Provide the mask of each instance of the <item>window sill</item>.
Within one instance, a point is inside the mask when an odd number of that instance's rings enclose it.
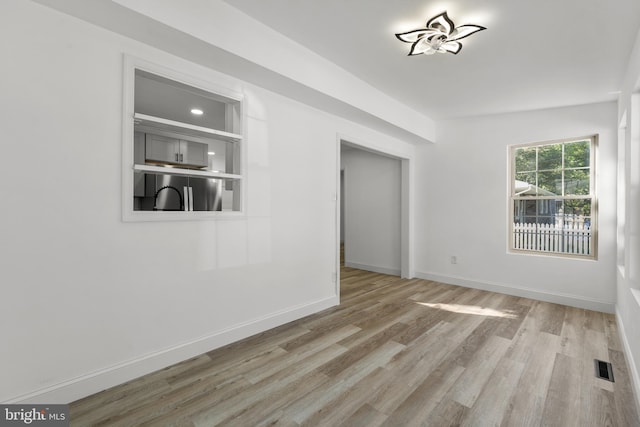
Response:
[[[581,255],[567,254],[551,252],[541,252],[509,249],[506,253],[513,255],[532,256],[536,257],[553,258],[558,258],[571,260],[584,261],[597,261],[597,257],[593,255]]]

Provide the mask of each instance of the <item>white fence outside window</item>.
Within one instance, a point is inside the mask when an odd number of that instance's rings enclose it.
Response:
[[[579,221],[571,221],[563,225],[557,224],[513,223],[513,249],[527,250],[552,253],[559,253],[579,255],[591,255],[591,242],[592,236],[589,224]]]

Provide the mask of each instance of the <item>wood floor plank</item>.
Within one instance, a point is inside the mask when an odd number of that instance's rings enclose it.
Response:
[[[556,426],[575,427],[581,427],[581,379],[581,364],[574,358],[557,352],[555,360],[553,371],[543,411],[541,425],[552,427]]]
[[[353,325],[361,319],[367,317],[368,313],[364,308],[372,308],[373,311],[382,304],[375,302],[375,304],[368,304],[363,307],[356,307],[350,310],[343,309],[327,310],[325,316],[311,321],[305,321],[304,326],[317,333],[326,333],[336,328],[348,325]]]
[[[415,294],[409,297],[410,300],[419,302],[420,301],[431,301],[432,298],[448,289],[452,288],[451,285],[436,282],[427,280],[423,280],[419,289]]]
[[[567,307],[556,304],[538,302],[533,309],[534,312],[539,322],[540,328],[540,332],[547,332],[556,335],[560,335],[564,323],[565,311]]]
[[[498,309],[499,318],[497,324],[495,334],[504,338],[511,340],[519,330],[523,322],[531,309],[531,305],[524,305],[519,303],[519,299],[513,298],[505,301]]]
[[[171,389],[168,383],[162,379],[154,379],[153,381],[145,382],[141,384],[137,381],[121,386],[110,389],[84,399],[75,402],[70,407],[70,416],[77,425],[91,425],[93,420],[110,419],[113,415],[129,409],[139,407],[145,407],[150,404]],[[127,386],[134,383],[135,387],[132,391]]]
[[[583,310],[585,314],[585,327],[590,330],[597,332],[605,333],[605,320],[609,315],[604,313],[595,311],[587,310]]]
[[[604,314],[604,330],[607,341],[608,346],[611,350],[622,351],[623,349],[620,339],[620,336],[614,315],[610,314]]]
[[[271,364],[268,366],[260,366],[244,372],[243,376],[252,383],[256,384],[280,372],[289,370],[292,365],[301,363],[308,359],[309,356],[330,347],[340,348],[340,355],[349,350],[344,347],[335,344],[345,337],[359,331],[357,327],[350,325],[333,331],[324,335],[316,340],[285,354],[279,358],[278,363]]]
[[[217,426],[409,426],[475,426],[527,427],[531,426],[630,427],[640,426],[637,408],[614,315],[424,280],[408,279],[346,268],[341,271],[341,305],[337,306],[215,350],[70,404],[71,426],[177,426],[184,427]],[[612,362],[616,382],[596,378],[593,358]]]
[[[277,371],[277,373],[254,384],[252,392],[247,394],[239,393],[217,405],[211,405],[193,414],[191,419],[196,426],[202,425],[205,426],[217,425],[236,414],[242,412],[246,406],[250,406],[276,392],[283,387],[286,387],[293,383],[310,372],[316,369],[328,360],[341,354],[346,350],[342,347],[334,344],[318,352],[313,354],[294,366],[286,365]]]
[[[96,394],[87,398],[76,401],[70,408],[70,416],[79,423],[84,423],[85,417],[89,420],[104,417],[108,417],[115,412],[120,412],[124,408],[133,406],[132,401],[139,407],[154,400],[159,396],[171,389],[170,385],[167,379],[197,367],[211,367],[211,359],[208,355],[204,354],[137,379]]]
[[[393,339],[396,335],[401,333],[409,327],[403,323],[396,323],[384,329],[359,345],[353,347],[339,357],[335,358],[318,369],[327,376],[333,377],[342,372],[349,367],[356,363],[382,345],[387,342]]]
[[[562,332],[560,335],[562,339],[561,352],[567,356],[579,358],[584,354],[584,348],[586,344],[585,336],[586,330],[586,318],[585,311],[581,309],[572,307],[567,307],[565,310],[565,318]]]
[[[449,362],[436,369],[411,393],[404,399],[401,403],[389,416],[383,425],[388,427],[418,425],[422,424],[437,405],[441,402],[443,397],[456,382],[465,369],[455,363]]]
[[[342,423],[338,427],[375,427],[380,425],[386,420],[386,415],[381,414],[369,405],[368,404],[364,404],[353,414]]]
[[[638,409],[636,405],[626,361],[622,352],[615,350],[609,350],[609,359],[614,367],[614,378],[616,383],[614,399],[616,408],[615,415],[619,426],[640,426],[640,419]]]
[[[479,349],[485,345],[487,341],[492,337],[497,326],[495,318],[486,318],[465,338],[463,342],[447,356],[461,366],[465,367],[469,365],[471,361],[477,357]]]
[[[525,365],[517,386],[518,393],[512,396],[509,407],[506,412],[501,425],[506,426],[518,425],[522,427],[535,427],[541,424],[543,411],[554,366],[550,361],[554,360],[556,354],[560,349],[560,337],[544,332],[531,336],[530,345],[525,345],[523,341],[519,344],[531,350],[528,358],[517,357],[513,360],[519,361]]]
[[[244,352],[254,353],[274,346],[284,341],[288,341],[295,337],[308,333],[308,329],[292,322],[281,326],[258,334],[243,340],[229,344],[219,349],[206,353],[215,364],[232,364],[237,362],[238,354]]]
[[[200,369],[189,376],[182,375],[178,377],[173,376],[169,378],[171,386],[178,387],[193,382],[194,378],[201,380],[206,379],[219,384],[240,376],[253,383],[250,373],[258,371],[261,372],[275,365],[271,363],[290,354],[276,346],[264,349],[260,353],[243,355],[245,357],[238,357],[238,360],[232,363],[224,363],[225,369],[215,368],[212,366],[207,369]]]
[[[297,401],[284,410],[295,421],[299,423],[303,423],[309,418],[326,405],[346,392],[352,386],[368,375],[377,368],[386,365],[390,359],[405,347],[392,341],[388,341],[365,357],[359,363],[348,368],[336,376],[336,381],[332,382],[330,386],[313,396],[308,395]]]
[[[500,426],[505,416],[508,412],[512,398],[516,393],[518,384],[525,366],[524,363],[511,360],[507,358],[502,358],[491,375],[474,403],[466,414],[466,416],[461,425],[470,427],[491,426]]]
[[[377,388],[386,383],[394,380],[388,371],[380,367],[378,367],[344,392],[319,409],[311,416],[299,425],[312,427],[319,425],[328,425],[333,426],[343,424],[365,405],[370,415],[377,419],[383,420],[387,417],[377,411],[373,408],[365,403],[372,389]]]
[[[440,310],[428,307],[419,307],[419,311],[410,319],[407,320],[407,329],[401,333],[396,337],[396,341],[404,345],[408,345],[437,325],[444,322],[447,316]]]
[[[449,333],[446,331],[452,331],[452,323],[442,323],[439,327],[431,329],[428,334],[413,343],[395,356],[385,368],[391,375],[392,380],[382,385],[370,393],[367,402],[381,413],[390,414],[397,409],[403,402],[432,372],[439,368],[441,364],[445,362],[451,343],[448,339]],[[425,345],[427,342],[434,345]]]
[[[267,420],[272,423],[285,419],[287,423],[294,421],[285,416],[284,411],[278,411],[287,403],[306,395],[327,382],[330,379],[325,375],[317,371],[313,371],[288,385],[278,389],[264,398],[245,408],[228,419],[224,420],[223,424],[228,427],[236,427],[255,426],[259,425]]]
[[[124,410],[89,425],[96,426],[137,426],[147,424],[155,424],[163,422],[163,418],[169,413],[178,414],[183,407],[191,414],[205,408],[218,405],[250,388],[251,384],[242,378],[238,377],[221,384],[215,380],[194,381],[192,384],[173,389],[167,393],[147,404]]]
[[[467,418],[467,414],[469,410],[466,406],[462,405],[454,400],[445,399],[431,412],[426,420],[419,425],[422,426],[454,427],[460,427],[463,421]]]
[[[595,425],[605,427],[611,427],[623,424],[618,424],[615,419],[615,400],[612,392],[595,387],[593,391],[593,398],[589,410],[588,419]]]
[[[452,399],[468,408],[472,407],[486,383],[490,378],[507,349],[508,349],[510,342],[503,338],[492,335],[476,353],[468,365],[466,369],[450,392]]]

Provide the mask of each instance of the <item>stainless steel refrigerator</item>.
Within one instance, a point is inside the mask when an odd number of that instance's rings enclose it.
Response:
[[[221,200],[222,190],[222,181],[218,179],[189,177],[161,174],[142,173],[136,177],[137,184],[134,194],[134,210],[164,211],[220,211],[222,206]]]

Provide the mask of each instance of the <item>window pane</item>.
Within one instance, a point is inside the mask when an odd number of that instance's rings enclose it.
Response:
[[[574,215],[578,216],[581,215],[587,217],[591,216],[591,199],[578,199],[576,200],[565,200],[564,202],[563,211],[564,215]]]
[[[536,168],[536,147],[528,147],[526,148],[519,148],[515,150],[515,160],[516,172],[530,171],[534,171]]]
[[[213,93],[140,70],[135,70],[135,112],[157,117],[229,132],[233,132],[225,119],[227,103],[219,101]],[[204,115],[195,115],[190,112],[195,106],[204,111]]]
[[[587,199],[581,199],[579,200],[565,200],[564,202],[560,200],[518,200],[514,201],[514,222],[521,223],[554,224],[562,225],[565,222],[572,222],[580,220],[584,222],[591,218],[591,200]]]
[[[191,200],[191,211],[221,211],[222,181],[217,179],[194,177],[179,176],[167,174],[155,174],[140,172],[135,172],[134,205],[134,210],[149,211],[183,211],[189,208],[189,197]],[[190,188],[188,197],[186,192]]]
[[[577,170],[569,170],[565,171],[565,195],[586,195],[590,194],[590,171],[587,169],[581,169]]]
[[[533,196],[537,195],[536,178],[536,172],[528,172],[526,173],[517,173],[515,178],[514,189],[514,194],[521,196]]]
[[[539,147],[538,170],[556,170],[562,168],[562,144],[556,144]]]
[[[561,170],[556,171],[538,172],[538,188],[539,186],[538,195],[562,195],[562,174]]]
[[[536,201],[530,200],[526,200],[528,201],[524,201],[523,205],[524,205],[522,209],[525,215],[531,217],[535,217],[536,213]]]
[[[539,200],[537,204],[536,216],[531,214],[530,209],[534,200],[518,200],[514,206],[514,214],[512,241],[512,249],[546,253],[553,253],[577,255],[591,255],[593,251],[593,231],[591,225],[590,208],[591,200],[571,200],[564,203],[559,200]],[[517,215],[524,212],[528,215]]]
[[[555,222],[556,214],[556,200],[516,200],[514,203],[514,217],[513,219],[515,223],[538,224],[552,224]]]
[[[582,141],[570,143],[565,144],[565,168],[584,167],[590,167],[590,140],[585,140],[587,141]]]

